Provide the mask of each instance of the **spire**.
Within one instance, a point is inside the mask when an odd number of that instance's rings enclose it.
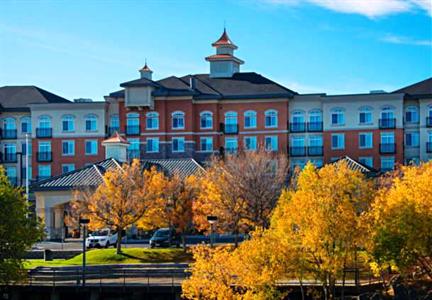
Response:
[[[221,47],[219,46],[229,47],[235,49],[237,49],[237,47],[230,39],[227,33],[225,26],[224,25],[224,30],[221,36],[216,42],[212,43],[212,46],[215,47]]]
[[[147,64],[147,60],[145,58],[145,63],[144,67],[142,67],[139,71],[141,74],[141,78],[145,78],[151,80],[152,80],[152,75],[153,71],[149,68]]]

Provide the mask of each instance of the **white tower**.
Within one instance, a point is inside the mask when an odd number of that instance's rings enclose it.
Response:
[[[127,151],[129,144],[129,143],[125,138],[121,137],[117,131],[111,137],[103,141],[101,145],[105,147],[105,157],[106,159],[113,158],[119,161],[120,162],[126,162],[127,160]]]

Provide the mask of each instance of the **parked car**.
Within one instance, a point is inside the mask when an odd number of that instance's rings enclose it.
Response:
[[[87,239],[86,237],[86,247],[89,248],[108,248],[109,246],[113,246],[115,247],[117,240],[117,233],[107,228],[104,229],[98,230],[91,233]]]
[[[180,247],[180,238],[179,236],[173,228],[161,228],[157,230],[156,230],[149,242],[149,244],[151,248],[160,247],[169,247],[173,246]]]

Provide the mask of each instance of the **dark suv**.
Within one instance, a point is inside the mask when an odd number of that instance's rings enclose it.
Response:
[[[180,247],[180,239],[174,228],[163,228],[156,230],[156,231],[151,238],[149,242],[150,247],[152,248],[159,247],[170,247],[174,245],[177,247]]]

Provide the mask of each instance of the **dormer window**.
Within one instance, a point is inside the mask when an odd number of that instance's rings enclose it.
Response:
[[[172,113],[172,129],[184,129],[185,127],[185,116],[184,112],[178,111]]]

